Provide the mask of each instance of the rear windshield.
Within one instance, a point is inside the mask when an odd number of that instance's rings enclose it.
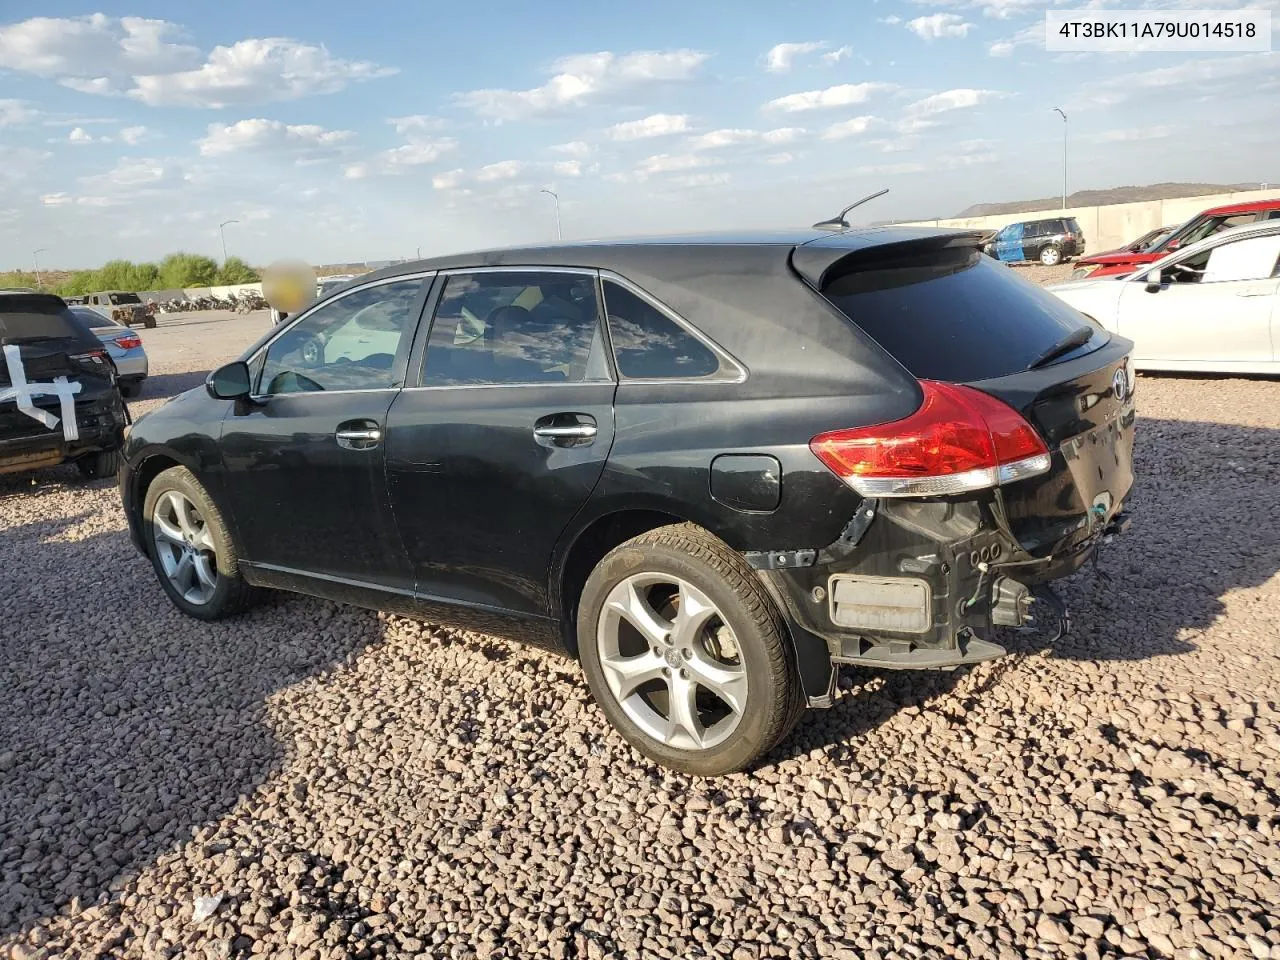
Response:
[[[73,314],[60,298],[44,294],[0,294],[0,343],[15,343],[61,339],[97,345],[96,339],[87,325]]]
[[[119,305],[138,304],[141,302],[136,293],[113,293],[108,295],[111,305]]]
[[[1024,370],[1073,331],[1086,324],[1096,329],[1090,341],[1059,359],[1068,359],[1097,349],[1110,338],[1101,327],[1038,286],[1019,277],[1012,269],[968,247],[938,250],[898,252],[874,262],[861,261],[857,269],[836,278],[823,289],[822,294],[917,378],[961,382],[1005,376]]]
[[[84,321],[92,328],[115,327],[123,327],[124,324],[87,307],[72,307],[72,314]]]

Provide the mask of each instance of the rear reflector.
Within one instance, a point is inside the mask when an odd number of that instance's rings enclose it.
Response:
[[[858,492],[869,497],[912,497],[947,495],[985,489],[1044,473],[1050,469],[1051,457],[1043,440],[1019,413],[1006,404],[974,388],[923,379],[924,402],[914,414],[895,422],[823,433],[810,441],[811,450],[828,468]]]

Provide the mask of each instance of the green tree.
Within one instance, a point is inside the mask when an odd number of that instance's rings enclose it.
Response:
[[[221,285],[229,285],[258,282],[261,276],[241,258],[233,256],[227,258],[224,264],[217,274],[217,283]]]
[[[0,288],[37,288],[36,275],[31,272],[19,270],[15,271],[0,273]]]
[[[159,271],[155,264],[149,263],[136,264],[126,260],[113,260],[105,264],[96,272],[99,289],[114,290],[122,290],[134,292],[156,289],[159,279]]]
[[[216,284],[218,269],[216,262],[211,258],[201,255],[180,252],[168,255],[159,263],[157,286],[162,289],[167,289],[210,286]]]
[[[54,291],[60,295],[79,296],[95,292],[104,288],[98,285],[97,276],[97,271],[89,270],[82,270],[73,274],[71,278],[58,285]]]

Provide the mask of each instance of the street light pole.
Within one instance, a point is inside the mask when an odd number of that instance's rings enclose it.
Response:
[[[38,258],[39,253],[46,252],[46,248],[39,248],[33,252],[33,262],[37,285],[37,289],[42,289],[42,282]]]
[[[238,223],[238,220],[232,219],[223,222],[219,224],[219,230],[221,241],[223,260],[223,266],[226,266],[227,257],[224,228],[227,225]]]
[[[1061,108],[1053,108],[1062,118],[1064,123],[1063,134],[1063,177],[1062,200],[1062,209],[1066,210],[1067,204],[1067,133],[1068,129],[1067,116]]]
[[[561,222],[560,215],[560,206],[558,194],[550,189],[543,188],[539,192],[547,194],[552,197],[554,201],[557,238],[558,242],[562,240]]]

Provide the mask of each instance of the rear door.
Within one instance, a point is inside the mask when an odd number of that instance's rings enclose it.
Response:
[[[967,384],[999,398],[1022,413],[1039,431],[1053,456],[1049,473],[1007,484],[1000,489],[1011,527],[1024,548],[1039,555],[1068,550],[1106,522],[1119,508],[1131,486],[1134,413],[1128,341],[1111,335],[1060,299],[965,247],[904,246],[901,251],[860,268],[856,263],[827,283],[822,293],[917,378]],[[1052,349],[1082,327],[1092,333],[1088,340],[1056,357]]]
[[[1135,342],[1135,356],[1142,361],[1209,362],[1266,362],[1273,359],[1271,321],[1280,282],[1275,272],[1280,255],[1280,234],[1238,240],[1177,259],[1163,268],[1159,290],[1149,290],[1144,274],[1125,281],[1118,305],[1118,331]]]
[[[424,603],[444,601],[454,607],[455,620],[483,629],[491,612],[528,618],[549,619],[548,572],[554,545],[571,518],[587,501],[601,474],[613,440],[615,387],[602,330],[597,277],[593,271],[538,268],[453,271],[444,277],[415,385],[396,398],[387,418],[387,475],[392,507]]]

